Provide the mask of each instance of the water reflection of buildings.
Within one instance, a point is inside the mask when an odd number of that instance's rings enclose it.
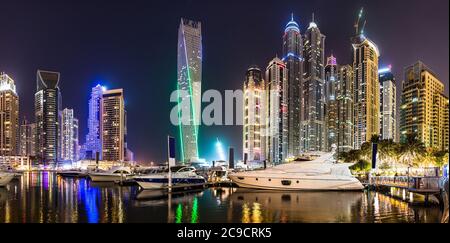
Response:
[[[283,192],[261,191],[255,191],[239,189],[231,195],[231,200],[235,206],[240,206],[241,210],[241,222],[246,223],[297,222],[335,222],[337,218],[349,221],[349,215],[351,215],[351,206],[361,199],[361,193],[347,193],[331,192],[325,193],[317,192]]]
[[[130,197],[130,188],[124,188],[117,186],[111,184],[103,187],[91,186],[87,180],[83,179],[61,178],[50,172],[30,172],[24,174],[19,181],[12,182],[7,189],[3,188],[1,192],[1,199],[0,203],[5,206],[0,207],[0,222],[29,222],[52,223],[67,223],[86,222],[95,223],[99,222],[106,223],[120,223],[126,221],[125,212],[125,205],[128,201]]]

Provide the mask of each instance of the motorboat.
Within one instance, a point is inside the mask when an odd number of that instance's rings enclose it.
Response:
[[[90,178],[92,182],[118,182],[128,179],[126,178],[132,175],[131,169],[129,167],[121,166],[115,166],[110,169],[111,170],[100,172],[89,172],[88,175]]]
[[[175,166],[171,168],[172,188],[190,188],[202,186],[206,185],[206,179],[196,173],[196,169],[194,167],[186,166]],[[138,176],[134,176],[133,178],[138,184],[141,188],[145,190],[158,189],[163,189],[168,187],[168,170],[167,172]]]
[[[6,172],[0,172],[0,187],[3,187],[7,185],[10,181],[14,179],[15,175],[14,173]]]
[[[349,169],[350,164],[341,164],[333,163],[333,153],[326,153],[310,161],[294,162],[278,165],[262,170],[239,172],[229,174],[230,179],[240,187],[257,189],[278,190],[307,190],[332,191],[336,190],[341,191],[364,190],[361,182],[352,175]]]

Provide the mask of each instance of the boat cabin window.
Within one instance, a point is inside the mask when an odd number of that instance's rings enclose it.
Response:
[[[121,173],[126,174],[128,174],[128,171],[122,170],[117,170],[113,172],[119,174]]]
[[[183,168],[182,168],[176,172],[188,172],[193,171],[193,168],[187,167]]]
[[[283,180],[281,181],[282,185],[287,186],[291,185],[291,181],[289,180]]]

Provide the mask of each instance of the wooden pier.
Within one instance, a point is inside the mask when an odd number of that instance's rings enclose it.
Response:
[[[442,202],[441,192],[439,184],[440,176],[374,176],[369,179],[369,182],[363,183],[363,184],[370,189],[381,190],[386,189],[390,190],[392,188],[398,189],[402,189],[409,193],[414,193],[426,196],[425,197],[425,204],[428,204],[429,196],[431,195],[435,196],[439,201],[440,205]]]

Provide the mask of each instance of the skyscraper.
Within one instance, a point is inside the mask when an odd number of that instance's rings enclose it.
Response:
[[[112,90],[103,91],[101,106],[101,111],[102,117],[100,125],[101,129],[102,153],[102,160],[111,161],[123,161],[125,154],[125,120],[124,97],[122,89],[116,89]]]
[[[325,115],[326,141],[325,139],[326,145],[325,150],[330,152],[333,146],[337,146],[338,128],[337,96],[338,74],[338,67],[336,59],[332,54],[331,56],[327,58],[327,64],[325,67]]]
[[[276,57],[269,64],[266,70],[267,89],[266,106],[267,109],[266,114],[266,125],[265,123],[266,131],[266,159],[273,163],[282,163],[286,158],[287,151],[288,129],[287,123],[288,115],[288,107],[286,94],[288,90],[287,79],[287,71],[286,66],[283,61]]]
[[[0,156],[8,156],[19,155],[19,97],[16,91],[16,87],[13,79],[9,77],[6,73],[0,73]]]
[[[35,110],[36,132],[36,156],[38,156],[39,160],[45,164],[53,167],[57,162],[59,152],[58,147],[61,144],[58,142],[59,134],[59,115],[61,104],[61,96],[59,88],[60,73],[48,71],[38,70],[37,73],[37,91],[35,94]]]
[[[304,35],[304,68],[303,93],[304,107],[302,125],[302,151],[321,151],[325,150],[325,126],[324,105],[325,101],[324,92],[324,87],[325,83],[324,78],[324,62],[325,36],[320,31],[313,19]]]
[[[198,145],[198,131],[200,118],[201,100],[202,63],[202,46],[201,23],[183,18],[182,17],[178,33],[178,101],[182,106],[179,111],[179,118],[180,122],[179,126],[180,132],[181,159],[184,163],[199,158]],[[188,114],[184,114],[183,111],[188,111]]]
[[[34,123],[30,123],[24,118],[20,127],[20,155],[23,156],[35,156],[35,151],[36,151],[35,147],[36,137],[36,124]]]
[[[300,155],[300,139],[301,141],[300,127],[302,107],[302,94],[301,89],[303,69],[303,42],[298,23],[294,20],[292,15],[291,19],[286,26],[283,38],[283,60],[286,66],[287,72],[287,89],[286,98],[288,107],[287,122],[288,131],[287,149],[287,153],[286,157],[294,157]]]
[[[265,98],[266,96],[265,83],[263,79],[261,70],[257,67],[252,67],[247,70],[246,77],[244,84],[244,111],[243,117],[244,121],[243,126],[243,156],[244,160],[253,161],[263,161],[265,158],[265,134],[263,134],[265,130]]]
[[[101,105],[103,93],[106,89],[100,85],[96,85],[98,86],[93,87],[89,101],[88,128],[88,133],[86,136],[86,142],[85,146],[87,159],[95,159],[96,152],[100,152],[100,160],[102,152],[101,154],[102,149],[101,144],[101,135],[100,124],[102,116],[101,109]]]
[[[354,104],[353,100],[354,92],[354,82],[353,71],[352,66],[348,65],[343,65],[339,67],[338,81],[336,89],[337,105],[337,118],[338,122],[337,127],[337,152],[346,152],[354,148],[354,131],[355,129],[353,121],[354,117]]]
[[[379,126],[380,120],[380,90],[378,78],[378,62],[380,54],[378,47],[369,39],[363,34],[363,28],[360,32],[356,24],[357,36],[352,38],[353,46],[353,60],[354,82],[354,104],[355,112],[354,116],[355,132],[355,149],[359,149],[364,142],[369,142],[374,135],[379,135],[380,130]]]
[[[400,140],[404,142],[409,134],[414,136],[427,147],[432,147],[441,150],[448,149],[449,130],[448,121],[449,123],[448,98],[444,94],[444,84],[440,81],[435,73],[422,62],[419,61],[414,64],[405,68],[405,75],[402,89],[400,129],[401,135]]]
[[[393,140],[395,143],[397,140],[397,127],[396,120],[397,122],[396,93],[396,85],[394,76],[391,71],[391,67],[379,70],[380,94],[380,112],[381,110],[380,119],[380,135],[381,139],[386,140]]]
[[[67,161],[74,162],[78,160],[78,120],[74,117],[74,113],[73,109],[66,108],[62,111],[61,120],[61,150],[60,154],[62,161]]]

